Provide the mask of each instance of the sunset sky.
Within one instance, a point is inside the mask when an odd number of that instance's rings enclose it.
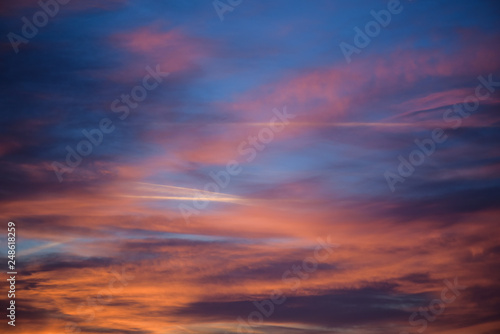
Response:
[[[26,334],[221,334],[253,333],[260,334],[496,334],[500,333],[500,3],[495,0],[350,0],[69,0],[4,0],[0,6],[1,29],[0,210],[1,315],[0,332]],[[7,222],[16,223],[16,327],[7,324]]]

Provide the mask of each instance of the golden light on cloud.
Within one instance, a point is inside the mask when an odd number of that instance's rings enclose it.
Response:
[[[221,202],[239,204],[249,204],[249,200],[237,196],[221,193],[213,192],[191,188],[172,186],[157,184],[152,184],[140,182],[137,182],[133,190],[139,194],[119,195],[122,197],[147,199],[158,200],[177,200],[181,201],[192,200],[201,200],[213,202]],[[153,195],[150,193],[158,193],[162,195]]]
[[[191,201],[202,201],[228,203],[242,205],[264,205],[269,202],[276,204],[280,203],[305,202],[305,199],[295,198],[252,198],[244,197],[223,193],[214,192],[192,188],[155,184],[140,182],[136,182],[130,187],[131,193],[117,195],[120,197],[153,200]]]

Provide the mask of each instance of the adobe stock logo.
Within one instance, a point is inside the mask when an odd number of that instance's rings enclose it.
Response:
[[[390,0],[387,5],[387,10],[383,9],[377,12],[374,10],[370,11],[371,16],[375,19],[365,23],[364,31],[357,26],[354,29],[355,34],[352,45],[342,41],[339,46],[348,64],[352,61],[351,57],[354,53],[358,54],[371,43],[372,39],[377,37],[381,32],[381,27],[386,27],[391,23],[392,15],[400,14],[404,9],[399,0]]]
[[[414,312],[410,315],[408,320],[411,327],[415,327],[419,326],[421,327],[415,330],[419,333],[423,333],[428,327],[428,323],[433,322],[437,319],[437,316],[443,313],[448,305],[452,303],[461,295],[461,291],[466,289],[467,287],[459,284],[457,276],[455,277],[453,283],[446,279],[443,281],[446,287],[442,289],[439,299],[434,299],[429,303],[428,307],[419,307],[418,312]],[[407,331],[403,331],[399,334],[411,334]]]
[[[49,23],[49,18],[54,18],[59,13],[60,5],[67,5],[71,0],[39,0],[38,4],[42,10],[35,12],[32,17],[31,22],[25,15],[20,19],[24,23],[21,29],[22,36],[12,32],[8,32],[7,36],[15,53],[19,53],[19,46],[22,44],[26,44],[37,35],[39,31],[38,28],[43,28]]]
[[[298,290],[301,286],[303,281],[311,277],[313,273],[317,271],[320,263],[328,263],[327,261],[332,255],[334,251],[333,249],[339,246],[333,242],[329,234],[326,239],[318,238],[317,241],[318,245],[314,249],[313,255],[303,259],[301,263],[294,264],[282,274],[282,282],[286,285],[290,284],[288,293],[296,295]],[[249,313],[246,319],[239,317],[236,319],[238,323],[237,334],[246,334],[259,333],[259,327],[264,325],[265,320],[273,315],[277,307],[286,301],[287,297],[282,290],[276,289],[270,293],[270,298],[252,302],[256,310]]]
[[[212,3],[216,12],[219,17],[220,21],[224,21],[224,14],[227,12],[231,12],[233,11],[235,7],[239,6],[243,1],[244,0],[226,0],[227,3],[221,0],[214,0],[213,3]]]
[[[86,302],[81,302],[76,311],[76,317],[74,317],[75,322],[77,318],[81,324],[71,321],[67,322],[65,326],[65,333],[80,333],[82,330],[79,325],[84,326],[84,324],[92,321],[103,311],[105,306],[109,304],[113,301],[115,295],[120,294],[136,276],[133,272],[128,274],[125,271],[126,267],[122,267],[121,273],[111,269],[112,278],[108,281],[108,287],[100,290],[95,296],[87,297]]]
[[[69,145],[65,146],[66,154],[65,164],[64,162],[53,161],[51,165],[59,182],[63,182],[63,175],[66,173],[71,173],[83,162],[84,158],[92,154],[94,148],[99,147],[103,141],[105,134],[111,134],[116,128],[112,119],[104,116],[98,123],[97,126],[89,130],[83,129],[81,132],[85,139],[80,140],[75,146],[75,148]],[[143,102],[147,97],[148,93],[157,88],[169,74],[169,72],[162,72],[159,65],[154,69],[147,65],[145,69],[147,73],[142,79],[142,83],[135,86],[130,90],[129,94],[121,94],[120,99],[115,99],[110,105],[110,110],[114,113],[120,113],[118,117],[122,122],[129,116],[131,109],[135,109],[139,107],[139,103]]]
[[[250,135],[237,146],[238,157],[237,160],[232,160],[228,161],[224,168],[217,172],[210,172],[209,175],[212,180],[204,185],[203,190],[198,190],[195,197],[192,201],[192,206],[184,203],[179,204],[178,208],[186,223],[190,223],[190,217],[202,213],[199,211],[207,208],[210,202],[210,198],[217,198],[224,189],[228,187],[232,178],[240,174],[244,169],[241,163],[241,158],[245,158],[246,162],[250,163],[257,157],[258,153],[264,151],[275,138],[279,132],[283,131],[290,122],[289,120],[297,117],[287,112],[287,107],[284,106],[282,112],[275,107],[272,111],[274,115],[265,126],[260,129],[256,135]]]
[[[449,137],[444,129],[438,127],[429,132],[428,138],[424,138],[423,140],[415,139],[414,142],[417,147],[410,152],[407,159],[401,155],[398,156],[399,164],[396,171],[386,170],[383,175],[391,192],[395,192],[397,183],[403,183],[416,172],[416,167],[423,165],[426,160],[436,152],[440,145],[442,146]],[[458,103],[445,110],[442,116],[442,120],[446,123],[453,123],[447,131],[458,129],[462,125],[463,121],[478,111],[481,102],[487,100],[500,86],[500,81],[494,81],[491,73],[487,77],[481,76],[477,77],[479,82],[474,91],[474,93],[464,98],[462,103]]]

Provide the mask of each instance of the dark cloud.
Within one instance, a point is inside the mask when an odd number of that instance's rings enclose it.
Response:
[[[30,276],[36,273],[50,272],[54,271],[75,270],[89,268],[96,268],[109,267],[113,264],[117,264],[117,260],[113,258],[108,258],[92,257],[88,258],[55,253],[31,259],[30,261],[22,265],[23,269],[23,275]]]
[[[155,332],[145,330],[137,329],[124,329],[120,328],[102,327],[86,326],[82,326],[78,328],[83,332],[81,333],[113,334],[150,334]]]
[[[395,285],[380,284],[379,286],[348,290],[335,290],[325,294],[306,296],[288,296],[285,302],[281,305],[276,305],[274,313],[270,316],[269,320],[275,322],[288,322],[308,324],[315,324],[330,327],[343,327],[355,325],[361,325],[386,321],[402,321],[409,316],[404,307],[422,305],[428,297],[422,294],[402,294],[395,292]],[[222,320],[233,320],[238,317],[247,318],[250,313],[256,311],[253,300],[240,300],[238,301],[214,302],[201,302],[193,303],[176,313],[180,316],[194,316],[211,321]]]

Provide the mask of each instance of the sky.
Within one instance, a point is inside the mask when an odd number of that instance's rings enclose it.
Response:
[[[215,0],[41,0],[7,0],[0,5],[1,58],[0,133],[0,204],[2,277],[7,278],[7,223],[16,223],[16,266],[15,327],[8,323],[9,287],[3,278],[1,333],[184,334],[246,333],[267,334],[392,334],[500,334],[500,225],[500,113],[500,4],[494,0],[352,0]]]

